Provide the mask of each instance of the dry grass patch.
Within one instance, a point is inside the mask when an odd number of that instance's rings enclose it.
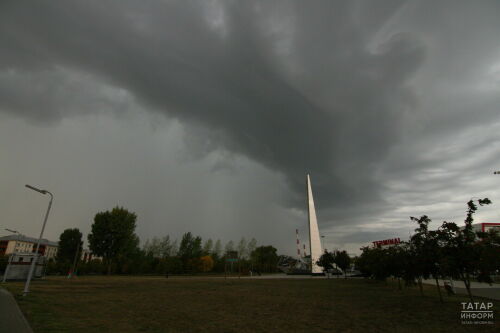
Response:
[[[264,280],[209,278],[114,277],[82,277],[72,280],[61,278],[50,278],[32,283],[32,293],[26,298],[18,297],[19,304],[36,332],[444,332],[495,331],[500,325],[475,327],[461,325],[459,317],[460,302],[467,300],[462,297],[447,298],[445,304],[440,304],[433,288],[426,286],[426,297],[420,297],[417,287],[398,291],[396,287],[379,282],[349,279],[274,279]],[[15,295],[22,291],[22,283],[12,283],[7,286]]]

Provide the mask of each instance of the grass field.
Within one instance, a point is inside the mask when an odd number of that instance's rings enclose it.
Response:
[[[32,293],[26,298],[16,296],[19,304],[36,333],[41,332],[468,332],[472,331],[491,332],[499,329],[498,318],[495,325],[466,326],[460,323],[459,314],[464,296],[446,297],[445,304],[440,304],[434,287],[426,286],[424,298],[420,296],[417,287],[400,291],[393,285],[380,282],[350,279],[274,279],[264,280],[208,278],[122,277],[81,277],[76,279],[50,278],[32,283]],[[16,295],[21,294],[22,283],[8,283],[7,288]]]

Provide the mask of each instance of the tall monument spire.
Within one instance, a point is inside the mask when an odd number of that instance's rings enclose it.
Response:
[[[308,173],[307,178],[308,207],[309,227],[310,252],[311,258],[311,264],[312,268],[311,273],[314,274],[322,274],[322,268],[316,264],[321,256],[323,251],[322,250],[319,231],[316,214],[314,202],[312,191],[310,177]]]

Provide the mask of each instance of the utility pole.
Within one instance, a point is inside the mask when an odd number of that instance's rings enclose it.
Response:
[[[40,245],[43,235],[46,224],[52,204],[53,200],[53,194],[46,190],[42,190],[29,185],[25,185],[26,187],[42,194],[50,194],[50,199],[46,213],[44,219],[40,235],[37,244],[33,259],[30,267],[28,275],[23,292],[23,296],[26,296],[29,292],[29,288],[30,284],[35,268],[39,253],[38,253]]]
[[[76,267],[81,246],[80,241],[78,241],[78,243],[75,254],[74,260],[72,266],[72,267],[68,276],[68,278],[72,278],[76,270]]]

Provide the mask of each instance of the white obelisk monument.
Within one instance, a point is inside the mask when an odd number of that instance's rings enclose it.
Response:
[[[323,253],[321,243],[315,208],[311,185],[310,177],[308,173],[307,178],[308,207],[309,227],[310,246],[311,264],[312,267],[311,272],[313,274],[322,274],[323,272],[322,268],[316,264]]]

